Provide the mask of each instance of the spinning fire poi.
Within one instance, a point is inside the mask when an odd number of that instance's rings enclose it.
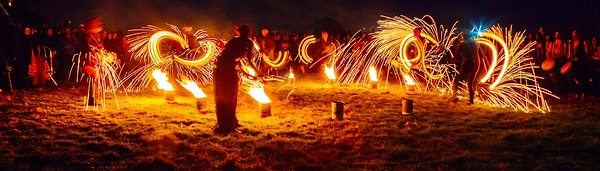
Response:
[[[118,62],[116,53],[107,51],[104,47],[99,34],[103,29],[101,18],[95,17],[85,21],[85,33],[86,47],[84,52],[74,56],[73,60],[78,62],[73,64],[74,68],[76,64],[79,70],[79,62],[83,60],[83,73],[88,76],[88,89],[85,101],[86,106],[93,106],[97,107],[98,104],[103,104],[102,107],[105,108],[106,101],[105,100],[107,92],[112,92],[115,100],[117,101],[116,94],[116,90],[121,87],[121,81],[119,74],[121,66]],[[77,72],[75,76],[79,78],[79,73]],[[98,98],[100,98],[100,103],[98,103]],[[116,105],[119,109],[118,101]],[[82,53],[85,56],[81,56]]]
[[[222,40],[209,37],[206,31],[200,30],[193,32],[191,27],[184,27],[181,29],[173,25],[167,24],[170,30],[164,30],[158,27],[150,25],[139,29],[134,29],[130,30],[131,34],[127,35],[128,39],[131,46],[132,58],[140,62],[139,66],[128,74],[126,78],[129,82],[126,88],[129,91],[138,91],[145,88],[150,85],[151,81],[150,76],[155,70],[159,70],[165,73],[168,78],[170,84],[182,83],[189,84],[202,84],[204,85],[212,83],[212,71],[215,57],[220,53],[221,49],[218,45],[222,43]],[[195,88],[189,89],[194,95]],[[186,88],[191,86],[187,84]]]
[[[428,16],[422,18],[392,17],[381,16],[385,19],[378,21],[379,26],[378,31],[368,34],[355,34],[348,43],[340,47],[338,51],[340,57],[337,67],[339,68],[340,74],[338,82],[344,84],[353,84],[368,85],[372,80],[369,75],[371,67],[374,67],[377,73],[386,73],[382,78],[387,82],[391,77],[395,77],[402,82],[406,89],[418,88],[424,90],[434,90],[443,92],[451,88],[452,75],[450,74],[454,69],[454,65],[445,63],[444,60],[452,55],[450,48],[455,38],[453,37],[456,23],[449,29],[445,29],[442,24],[438,29],[432,17]]]
[[[413,85],[420,90],[447,93],[452,92],[452,83],[456,72],[455,65],[448,62],[454,56],[450,50],[456,38],[454,33],[456,23],[448,30],[442,26],[438,29],[432,17],[426,16],[422,18],[394,17],[381,16],[384,18],[378,21],[379,30],[365,37],[354,38],[347,44],[342,46],[339,51],[341,57],[337,67],[341,70],[338,82],[350,84],[368,84],[368,73],[369,66],[379,66],[397,75],[398,79],[404,81],[407,88]],[[551,110],[544,98],[548,96],[558,98],[546,89],[539,86],[537,80],[541,78],[534,73],[534,66],[527,54],[532,50],[533,44],[522,45],[525,39],[523,32],[512,33],[511,29],[502,29],[498,25],[486,30],[482,30],[476,40],[481,50],[487,49],[487,53],[482,58],[484,75],[478,80],[480,86],[477,90],[476,99],[485,104],[493,106],[507,107],[528,112],[534,110],[545,112]],[[363,39],[368,40],[365,44],[357,49],[352,49],[354,44]],[[458,91],[465,91],[464,82]],[[419,27],[421,32],[417,34],[413,31]]]
[[[329,83],[334,84],[336,83],[336,78],[335,74],[337,69],[335,66],[338,60],[340,55],[339,50],[340,43],[329,36],[329,33],[326,31],[322,31],[320,36],[311,35],[304,38],[300,43],[298,50],[299,54],[298,55],[299,61],[306,65],[309,65],[309,69],[315,67],[317,72],[323,72],[327,77]]]

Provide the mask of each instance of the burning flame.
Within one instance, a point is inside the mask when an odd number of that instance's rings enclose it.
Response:
[[[179,83],[185,88],[193,94],[195,98],[206,98],[207,96],[202,90],[195,82],[188,79],[186,79],[180,82]]]
[[[404,78],[407,85],[415,85],[416,84],[412,78],[408,75],[404,75],[403,78]]]
[[[289,74],[288,78],[291,79],[295,78],[295,76],[291,68]]]
[[[160,70],[157,69],[152,72],[152,74],[153,78],[157,81],[158,85],[158,89],[162,89],[166,91],[173,91],[174,89],[172,85],[168,82],[168,77],[167,79],[166,73],[165,73]]]
[[[248,94],[258,102],[262,104],[272,103],[269,97],[266,94],[263,87],[257,88],[259,87],[254,87],[256,88],[251,88],[248,92]]]
[[[256,73],[254,69],[250,67],[246,67],[247,70],[249,75],[254,76],[256,76]]]
[[[336,79],[336,77],[335,72],[333,67],[328,67],[326,64],[325,66],[325,72],[328,78],[331,79]]]
[[[369,74],[371,82],[372,81],[378,81],[377,74],[377,72],[374,66],[371,66],[369,70]]]

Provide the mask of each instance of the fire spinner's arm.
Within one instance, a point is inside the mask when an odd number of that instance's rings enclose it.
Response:
[[[247,51],[243,53],[243,55],[236,59],[239,68],[242,74],[243,74],[250,78],[257,79],[261,74],[256,65],[252,60],[252,51],[254,48],[252,39],[248,41],[252,42],[245,48],[243,48]]]

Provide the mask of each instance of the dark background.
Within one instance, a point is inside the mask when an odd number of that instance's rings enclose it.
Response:
[[[558,30],[568,32],[573,29],[577,29],[585,35],[595,35],[600,33],[600,0],[497,0],[373,0],[256,0],[252,1],[246,0],[13,0],[13,7],[7,7],[8,0],[0,0],[4,6],[16,18],[36,24],[44,23],[48,25],[55,26],[68,20],[72,20],[75,25],[92,16],[99,16],[103,18],[105,28],[109,30],[139,28],[149,24],[163,27],[162,23],[168,23],[180,26],[187,25],[192,26],[196,29],[203,29],[213,33],[220,34],[229,33],[234,24],[243,23],[249,24],[256,29],[267,27],[274,31],[289,32],[311,32],[315,30],[315,24],[319,20],[326,20],[340,23],[345,32],[354,32],[363,28],[374,28],[381,15],[394,16],[405,15],[411,17],[421,17],[426,14],[432,15],[438,24],[442,24],[449,27],[457,20],[462,28],[482,25],[486,26],[497,24],[507,27],[512,25],[515,31],[526,30],[534,33],[541,25],[546,33]]]

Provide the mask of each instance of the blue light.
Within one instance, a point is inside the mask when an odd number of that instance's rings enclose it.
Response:
[[[482,36],[483,32],[484,32],[492,25],[488,22],[485,22],[481,21],[477,23],[475,22],[471,22],[472,29],[471,31],[472,35],[478,37]]]

